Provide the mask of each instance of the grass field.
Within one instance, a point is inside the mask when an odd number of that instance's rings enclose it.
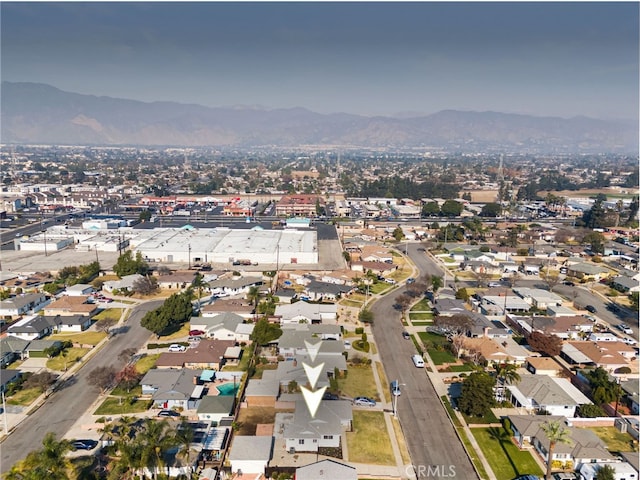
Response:
[[[409,313],[409,317],[413,322],[413,320],[424,321],[429,320],[433,320],[433,314],[429,312],[411,312]],[[431,321],[429,322],[425,322],[423,323],[428,324],[432,323]]]
[[[520,475],[531,474],[541,476],[543,473],[539,465],[528,451],[520,451],[515,444],[511,441],[509,433],[502,427],[491,427],[489,428],[473,428],[471,430],[483,453],[490,465],[497,479],[498,480],[510,480]]]
[[[159,343],[185,337],[188,337],[190,328],[189,324],[185,323],[180,329],[170,335],[162,336],[158,339],[158,343]]]
[[[384,419],[384,413],[378,412],[353,411],[353,431],[346,434],[349,454],[348,460],[352,462],[382,465],[395,465],[395,461],[390,440]]]
[[[455,363],[457,360],[455,356],[447,350],[439,349],[438,346],[442,346],[441,349],[449,343],[446,337],[428,332],[418,332],[418,335],[427,349],[428,354],[436,365],[441,365],[445,363]]]
[[[157,360],[160,354],[148,354],[138,360],[135,365],[136,369],[139,373],[143,375],[147,373],[150,369],[154,367]]]
[[[242,435],[249,435],[254,436],[256,433],[256,424],[271,424],[275,423],[275,418],[276,412],[275,408],[269,407],[251,407],[249,408],[240,408],[237,423],[239,426],[238,430],[235,434]]]
[[[427,299],[423,298],[410,309],[411,312],[431,312],[431,308]]]
[[[93,319],[99,322],[101,320],[110,319],[119,320],[122,314],[123,308],[109,308],[104,310],[103,310],[94,316]]]
[[[70,341],[74,343],[86,345],[96,345],[105,338],[107,334],[103,332],[89,331],[79,333],[72,333],[56,334],[52,335],[47,339],[65,341]]]
[[[379,362],[374,362],[378,375],[380,382],[383,387],[383,393],[385,402],[391,402],[391,394],[389,389],[384,387],[389,384],[384,369],[383,365]]]
[[[152,400],[138,400],[133,397],[116,397],[108,396],[105,400],[96,410],[93,414],[98,415],[109,415],[124,414],[141,413],[146,411],[152,406]]]
[[[365,396],[375,399],[376,401],[380,401],[380,397],[376,387],[371,365],[363,365],[359,366],[348,366],[347,377],[340,378],[338,381],[341,393],[350,397]]]
[[[457,361],[456,357],[448,351],[441,351],[433,349],[427,349],[427,352],[435,365],[441,365],[447,363],[453,363]]]
[[[633,438],[627,433],[623,433],[617,430],[614,426],[609,427],[590,427],[589,429],[593,431],[605,444],[607,449],[612,453],[619,452],[626,452],[637,451],[637,448],[634,449],[631,444]]]
[[[393,417],[391,419],[393,426],[394,433],[395,433],[398,445],[402,458],[403,464],[407,465],[411,462],[409,453],[407,448],[405,439],[399,422],[397,418]]]
[[[23,389],[17,392],[11,396],[6,398],[6,403],[11,405],[15,405],[28,406],[36,399],[40,396],[42,392],[38,388],[34,387],[34,388]]]
[[[48,359],[46,363],[46,367],[52,370],[59,371],[64,371],[72,366],[76,362],[80,360],[89,350],[88,348],[79,348],[73,347],[66,350],[67,351],[66,357],[59,355],[55,357]]]

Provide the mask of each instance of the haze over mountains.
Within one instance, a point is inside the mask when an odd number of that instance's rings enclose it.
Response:
[[[512,151],[536,153],[637,153],[639,140],[638,123],[631,121],[612,121],[577,117],[568,119],[487,112],[442,111],[431,115],[407,118],[367,117],[343,113],[326,115],[299,108],[270,110],[253,108],[212,108],[198,105],[169,102],[146,102],[65,92],[49,85],[33,83],[2,82],[1,124],[1,143],[39,144],[177,146],[228,146],[243,147],[262,146],[293,147],[303,145],[341,145],[361,147],[417,148],[467,153],[494,151]]]

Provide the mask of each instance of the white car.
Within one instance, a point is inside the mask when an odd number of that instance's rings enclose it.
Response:
[[[182,352],[186,351],[186,347],[182,345],[177,344],[173,344],[169,346],[168,351],[171,352]]]
[[[344,348],[347,349],[351,349],[351,341],[347,340],[345,340],[344,343]]]

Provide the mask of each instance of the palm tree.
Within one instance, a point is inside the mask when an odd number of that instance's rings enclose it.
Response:
[[[194,431],[190,424],[187,421],[183,420],[180,425],[176,430],[174,437],[174,441],[180,448],[178,455],[180,456],[184,456],[186,463],[189,467],[189,478],[191,478],[191,473],[192,471],[190,463],[190,447],[194,440]]]
[[[501,395],[503,394],[505,385],[509,384],[509,385],[519,381],[521,378],[517,371],[517,367],[512,364],[503,363],[503,364],[494,363],[494,368],[496,372],[496,376],[498,380],[498,391]]]
[[[547,467],[545,477],[546,480],[550,480],[551,478],[553,452],[557,443],[571,444],[570,432],[561,422],[556,420],[557,421],[548,421],[542,424],[541,427],[546,436],[549,441],[549,444],[547,456]]]
[[[199,273],[197,273],[194,278],[192,285],[197,291],[198,293],[197,297],[198,301],[198,311],[200,308],[200,301],[202,294],[202,292],[203,288],[207,286],[207,282],[204,281],[204,277]]]
[[[255,286],[251,286],[253,287],[250,287],[247,293],[247,300],[255,307],[253,308],[257,307],[258,301],[260,296],[260,292],[259,287]]]

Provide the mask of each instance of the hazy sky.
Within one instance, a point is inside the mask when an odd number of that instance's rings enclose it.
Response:
[[[432,3],[428,2],[388,3],[366,2],[270,3],[229,2],[167,3],[163,2],[47,3],[1,1],[1,80],[47,83],[67,91],[148,101],[167,100],[213,106],[258,105],[270,108],[301,106],[320,113],[344,112],[368,115],[390,115],[405,112],[429,114],[444,109],[495,111],[567,117],[581,115],[603,118],[638,118],[639,103],[639,2]]]

